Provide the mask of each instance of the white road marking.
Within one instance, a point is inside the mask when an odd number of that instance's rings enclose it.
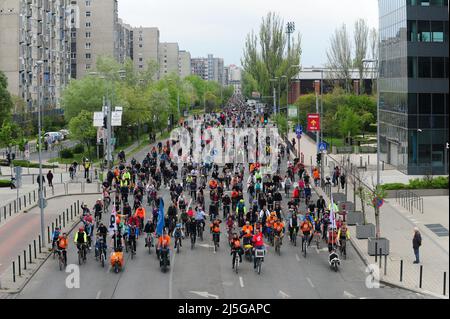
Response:
[[[320,255],[320,252],[318,248],[316,247],[315,249],[318,255],[319,253]]]
[[[244,284],[243,279],[240,275],[239,278],[239,279],[241,287],[244,288]]]
[[[296,256],[297,261],[300,261],[300,258],[297,253]]]
[[[207,292],[191,291],[190,292],[190,293],[197,294],[198,295],[206,298],[211,297],[217,299],[219,299],[219,296],[211,294],[210,294]]]
[[[282,291],[280,290],[278,294],[280,296],[284,299],[291,297],[290,296]]]
[[[312,288],[316,288],[315,287],[312,282],[310,278],[308,277],[306,278],[308,282],[311,286]]]
[[[99,299],[101,294],[101,290],[99,290],[96,296],[96,299]]]
[[[352,299],[350,298],[355,298],[357,297],[352,294],[346,291],[344,291],[344,296],[347,298]]]

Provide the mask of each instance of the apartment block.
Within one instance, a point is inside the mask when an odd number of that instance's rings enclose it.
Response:
[[[161,78],[168,74],[173,73],[179,74],[179,48],[178,43],[169,43],[160,43],[159,50],[159,59],[160,65],[159,74],[160,78]]]
[[[135,67],[137,70],[141,69],[145,69],[148,61],[153,61],[159,64],[159,58],[158,54],[159,50],[160,34],[158,28],[147,28],[140,27],[136,28],[133,28],[133,58]]]
[[[8,79],[8,88],[11,93],[20,97],[26,102],[27,110],[31,112],[36,111],[38,97],[44,110],[53,109],[59,107],[62,88],[68,83],[70,76],[70,22],[69,15],[66,9],[69,4],[70,0],[0,0],[0,60],[0,68],[6,75]]]
[[[207,59],[203,58],[192,58],[191,61],[191,73],[198,76],[204,80],[208,80],[208,63]]]
[[[133,55],[134,51],[133,46],[133,29],[130,25],[123,22],[122,19],[118,19],[118,37],[119,41],[118,52],[118,59],[119,63],[124,63],[127,58],[133,60]]]
[[[179,74],[182,79],[186,77],[191,75],[191,54],[187,51],[181,50],[183,51],[179,51]]]
[[[192,74],[198,75],[200,77],[205,80],[211,81],[215,81],[224,86],[225,82],[224,60],[221,58],[216,58],[210,53],[206,58],[202,57],[196,58],[191,59],[191,66]]]

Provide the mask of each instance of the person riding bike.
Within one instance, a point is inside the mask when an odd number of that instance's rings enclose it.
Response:
[[[178,248],[177,247],[177,243],[179,242],[181,248],[182,246],[182,240],[180,239],[184,239],[184,234],[182,229],[182,225],[181,223],[177,223],[173,233],[173,237],[175,238],[175,242],[174,249]]]
[[[80,227],[78,232],[76,232],[74,238],[74,242],[76,245],[78,250],[80,250],[84,244],[85,247],[86,245],[87,247],[88,240],[87,235],[84,228],[82,227]]]
[[[294,230],[296,234],[298,234],[299,226],[299,221],[297,213],[292,209],[290,209],[291,216],[289,220],[289,226],[288,228],[289,230],[291,242],[293,240],[294,232]]]
[[[63,233],[62,235],[58,236],[58,238],[56,242],[56,245],[58,253],[61,253],[62,251],[65,267],[67,264],[67,251],[68,243],[69,241],[67,237],[67,233]]]
[[[302,237],[302,252],[304,248],[304,246],[303,245],[305,240],[307,240],[309,246],[310,242],[311,238],[310,238],[312,227],[310,220],[305,217],[305,219],[301,224],[300,228],[302,232],[303,236]]]
[[[265,245],[263,240],[263,236],[260,230],[261,229],[256,228],[255,233],[253,236],[252,241],[255,250],[257,249],[261,249],[265,250]],[[256,269],[257,264],[257,260],[255,257],[254,259],[254,269]],[[255,253],[254,254],[255,256]]]
[[[285,232],[285,226],[284,222],[280,219],[279,219],[275,221],[274,226],[273,225],[274,234],[279,236],[280,240],[280,245],[282,245],[282,239],[284,238]]]
[[[93,208],[94,214],[95,221],[103,219],[101,217],[103,209],[102,199],[98,199],[95,204]]]
[[[53,233],[52,234],[51,239],[52,237],[52,248],[53,248],[57,247],[55,246],[61,234],[61,231],[59,227],[56,227]]]
[[[345,222],[342,226],[338,231],[339,246],[342,246],[342,242],[348,239],[350,239],[350,233]]]
[[[331,226],[329,229],[328,234],[328,248],[330,254],[333,250],[335,250],[338,240],[338,233],[335,227]]]
[[[103,236],[100,232],[97,232],[96,235],[95,252],[95,256],[98,257],[99,257],[102,252],[105,251],[106,253],[107,248],[106,241]]]
[[[266,234],[270,239],[270,237],[272,234],[273,230],[273,226],[276,220],[278,219],[275,212],[272,212],[266,222]]]
[[[205,225],[205,221],[206,215],[204,211],[203,211],[201,207],[197,207],[196,209],[195,218],[196,223],[202,225],[203,230],[204,232]]]
[[[143,231],[143,232],[147,234],[146,239],[145,247],[148,247],[148,240],[152,233],[154,233],[156,228],[154,223],[153,223],[151,219],[148,219]]]
[[[251,243],[252,235],[253,237],[253,226],[249,224],[251,223],[248,220],[245,225],[242,227],[241,236],[243,239],[243,244],[246,245]]]
[[[231,253],[230,253],[233,257],[232,264],[234,269],[235,264],[236,252],[239,256],[239,262],[242,263],[242,260],[243,250],[241,246],[240,240],[238,236],[238,234],[234,233],[230,243],[231,249]]]
[[[136,251],[136,240],[138,229],[136,225],[130,224],[128,226],[128,242],[131,249],[135,254]]]
[[[167,235],[167,231],[165,230],[164,229],[163,235],[160,236],[157,243],[156,250],[158,258],[160,258],[160,253],[162,249],[167,249],[168,251],[168,258],[170,255],[170,236]],[[170,257],[169,259],[169,265],[170,263]]]
[[[244,199],[241,199],[237,205],[236,208],[236,214],[238,218],[238,223],[239,227],[243,227],[244,223],[244,216],[246,215],[247,211]]]
[[[217,219],[216,218],[210,226],[210,230],[212,234],[213,238],[213,243],[216,239],[218,247],[220,247],[220,226],[221,220]]]

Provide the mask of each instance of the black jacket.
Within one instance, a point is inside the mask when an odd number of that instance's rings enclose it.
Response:
[[[417,249],[421,246],[422,242],[422,238],[421,237],[420,232],[416,232],[414,236],[412,241],[413,243],[413,249]]]

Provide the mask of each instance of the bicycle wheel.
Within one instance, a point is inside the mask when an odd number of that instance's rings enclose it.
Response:
[[[238,273],[239,259],[239,257],[237,256],[235,256],[235,271],[237,275]]]
[[[60,271],[62,271],[64,266],[63,256],[62,258],[60,255],[59,260],[59,265]]]
[[[105,263],[105,257],[104,252],[102,252],[100,257],[101,259],[101,264],[104,269]]]
[[[258,259],[257,270],[257,271],[260,276],[262,264],[261,258]]]
[[[78,250],[78,262],[80,266],[82,263],[82,255],[81,250]]]
[[[303,248],[303,254],[305,258],[306,258],[307,251],[306,253],[307,247],[307,239],[304,239],[302,244]]]

